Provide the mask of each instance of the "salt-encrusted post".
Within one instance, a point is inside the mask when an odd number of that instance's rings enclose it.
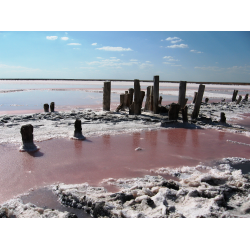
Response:
[[[172,103],[171,105],[170,103],[170,107],[168,112],[169,120],[176,120],[178,119],[178,115],[180,110],[180,105],[175,103]]]
[[[140,95],[141,103],[141,108],[142,106],[143,100],[145,95],[145,91],[140,91]]]
[[[54,102],[51,102],[50,107],[51,112],[54,112],[55,104]]]
[[[183,107],[184,109],[185,104],[186,88],[186,83],[188,82],[184,81],[180,81],[179,88],[179,97],[178,102],[180,105],[181,110]]]
[[[125,110],[124,106],[125,94],[120,94],[120,100],[121,110],[124,111]]]
[[[49,106],[46,102],[46,104],[44,104],[44,112],[49,112]]]
[[[248,101],[248,98],[249,94],[246,94],[244,100],[247,101]]]
[[[110,107],[111,93],[111,83],[110,81],[108,82],[104,82],[103,95],[103,110],[106,111],[110,111]]]
[[[133,88],[129,88],[129,96],[130,94],[129,99],[129,106],[133,103],[133,99],[134,89]]]
[[[141,99],[140,94],[141,96],[140,92],[141,92],[140,84],[138,79],[135,79],[134,82],[134,114],[136,115],[140,115],[141,113]]]
[[[194,107],[194,109],[192,115],[192,119],[196,119],[197,118],[199,113],[200,107],[202,100],[205,88],[205,85],[201,84],[200,83],[197,96],[196,101]]]
[[[153,96],[153,112],[154,114],[158,114],[159,113],[158,111],[158,107],[159,91],[159,76],[157,75],[155,76],[154,77],[154,81]]]
[[[232,98],[232,102],[235,101],[236,101],[237,93],[238,95],[238,90],[234,90]]]
[[[148,86],[147,89],[146,98],[144,110],[147,111],[145,110],[149,110],[149,106],[150,96],[150,86]]]
[[[236,103],[237,104],[239,104],[242,99],[242,96],[240,94],[239,97]]]
[[[20,151],[24,152],[25,151],[31,152],[36,151],[39,149],[34,143],[33,140],[33,126],[30,124],[26,124],[28,125],[23,125],[20,130],[20,131],[22,138],[23,145],[20,147]]]
[[[81,121],[80,119],[76,119],[74,125],[75,129],[74,131],[74,135],[73,139],[84,140],[85,138],[82,134],[82,130]]]
[[[225,123],[226,123],[226,117],[224,112],[221,112],[220,117],[220,122]]]
[[[197,96],[198,92],[194,92],[193,104],[194,103],[195,103]]]
[[[182,114],[183,123],[184,122],[188,122],[188,118],[187,115],[188,111],[188,107],[186,105],[182,110],[181,108]]]

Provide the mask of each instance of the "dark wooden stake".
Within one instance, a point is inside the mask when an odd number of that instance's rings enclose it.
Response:
[[[184,122],[188,122],[188,115],[187,117],[188,112],[188,108],[186,105],[182,110],[181,108],[182,114],[183,123]]]
[[[236,101],[237,93],[238,95],[238,90],[234,90],[232,98],[232,102],[235,101]]]
[[[237,104],[239,104],[242,99],[242,96],[240,94],[239,97],[236,103]]]
[[[103,110],[106,111],[110,111],[110,107],[111,93],[111,83],[110,81],[108,82],[104,82],[103,95]]]
[[[154,114],[158,114],[159,112],[158,113],[158,108],[159,92],[159,77],[160,76],[156,75],[153,80],[154,81],[153,96],[153,112]]]
[[[55,107],[55,103],[53,102],[50,103],[50,108],[51,112],[54,112]]]
[[[44,104],[44,112],[49,112],[49,106],[46,102],[46,104]]]
[[[197,118],[199,114],[200,107],[202,100],[205,88],[205,85],[201,84],[200,83],[197,96],[196,101],[194,107],[194,109],[192,115],[192,119],[197,119]]]
[[[136,115],[140,115],[141,113],[141,99],[140,97],[141,93],[140,95],[141,90],[139,81],[140,80],[136,79],[134,81],[134,114]]]
[[[180,110],[180,105],[175,103],[172,103],[171,105],[170,103],[170,107],[168,112],[169,120],[176,120],[178,119],[178,115]]]
[[[180,105],[181,110],[183,107],[184,109],[185,104],[186,88],[186,83],[188,82],[184,81],[180,81],[179,88],[179,97],[178,102]]]
[[[220,117],[220,122],[226,123],[226,117],[224,112],[221,112],[220,116],[221,118]]]
[[[195,103],[197,96],[198,92],[194,92],[193,104],[194,103]]]

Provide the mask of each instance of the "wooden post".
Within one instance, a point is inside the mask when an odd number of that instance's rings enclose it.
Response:
[[[129,102],[128,97],[128,91],[125,91],[124,102],[124,108],[129,107],[128,102]]]
[[[50,104],[50,108],[51,112],[54,112],[55,104],[56,103],[52,102]]]
[[[124,104],[125,98],[125,94],[120,94],[120,100],[121,110],[124,111],[125,109]]]
[[[162,101],[162,96],[160,96],[159,99],[158,104],[161,105]]]
[[[178,102],[180,105],[181,110],[183,107],[184,109],[185,104],[186,88],[186,83],[188,82],[184,81],[180,81],[179,88],[179,97]]]
[[[235,101],[236,101],[237,93],[238,95],[238,90],[234,90],[232,98],[232,102]]]
[[[242,96],[240,94],[239,97],[236,103],[237,104],[239,104],[242,99]]]
[[[205,98],[205,103],[208,103],[209,99],[210,98]]]
[[[110,107],[111,93],[111,83],[110,81],[108,82],[104,82],[103,95],[103,110],[106,111],[110,111]]]
[[[152,86],[150,86],[150,93],[149,106],[149,110],[152,111],[153,111],[153,102],[154,98],[153,95],[154,91],[154,87]]]
[[[158,107],[159,91],[159,76],[157,75],[155,76],[154,77],[154,82],[153,97],[153,110],[154,114],[158,114],[159,113],[158,111]]]
[[[197,96],[198,92],[194,92],[193,104],[194,103],[195,103]]]
[[[134,101],[129,107],[129,115],[134,115],[135,111],[134,113],[134,105],[135,107],[134,103]]]
[[[46,102],[46,104],[44,104],[44,112],[49,112],[49,106]]]
[[[134,81],[134,114],[136,115],[140,115],[141,113],[141,101],[140,94],[141,90],[139,81],[140,80],[136,79]]]
[[[150,95],[150,86],[148,86],[147,89],[146,98],[144,110],[145,111],[149,110]]]
[[[183,123],[184,122],[188,122],[188,118],[187,115],[188,111],[188,107],[186,105],[182,110],[181,108],[182,114]]]
[[[224,112],[221,112],[220,116],[221,118],[220,117],[220,122],[226,123],[226,117]]]
[[[205,85],[201,84],[200,83],[199,87],[196,101],[194,107],[194,109],[192,115],[192,119],[196,119],[197,118],[199,113],[200,107],[202,100],[205,88]]]
[[[248,101],[248,98],[249,94],[246,94],[244,100],[247,101]]]
[[[129,106],[133,103],[133,99],[134,89],[133,88],[129,88],[129,96],[130,94],[129,98],[130,96],[129,101],[129,105],[127,106]]]
[[[141,103],[141,108],[142,106],[143,100],[145,95],[145,91],[140,91],[140,95]]]
[[[170,107],[168,112],[169,120],[176,120],[178,119],[178,115],[180,110],[180,105],[175,103],[172,103],[171,105],[170,103]]]
[[[33,126],[30,124],[26,124],[28,125],[23,125],[20,130],[20,131],[22,138],[23,145],[20,147],[20,151],[24,152],[25,151],[31,152],[36,151],[40,148],[36,146],[33,141]]]

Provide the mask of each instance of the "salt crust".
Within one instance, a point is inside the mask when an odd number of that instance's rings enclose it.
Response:
[[[120,191],[116,193],[109,192],[103,187],[92,187],[88,183],[76,184],[63,184],[63,183],[52,185],[52,190],[59,198],[62,204],[74,207],[79,207],[84,210],[91,213],[93,217],[134,218],[178,218],[188,217],[192,218],[199,217],[250,217],[250,174],[243,175],[241,170],[235,170],[232,166],[247,163],[250,165],[250,159],[234,157],[224,158],[211,167],[209,166],[199,165],[192,167],[185,166],[176,169],[166,168],[160,168],[156,170],[151,170],[153,176],[147,175],[143,178],[133,178],[129,179],[123,178],[117,179],[111,178],[102,180],[101,185],[114,185],[119,187]],[[69,213],[55,210],[39,208],[30,203],[24,204],[19,198],[11,200],[0,206],[1,216],[5,213],[7,217],[30,218],[45,218],[58,217],[62,218],[69,217]],[[154,174],[167,174],[178,177],[180,181],[166,180],[162,176]]]

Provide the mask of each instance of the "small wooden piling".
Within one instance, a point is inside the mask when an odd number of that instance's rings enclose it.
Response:
[[[129,88],[129,100],[128,107],[133,103],[133,99],[134,89],[133,88]]]
[[[210,98],[205,98],[205,103],[208,103],[209,99]]]
[[[150,95],[150,86],[147,87],[146,99],[144,109],[144,111],[148,111],[149,109]]]
[[[125,109],[124,105],[125,99],[125,94],[120,94],[120,100],[121,110],[124,111]]]
[[[79,137],[77,136],[82,135],[82,131],[81,120],[80,119],[76,119],[75,123],[74,124],[75,129],[74,132],[74,137]]]
[[[168,112],[169,120],[176,120],[178,119],[178,115],[180,110],[180,105],[175,103],[172,103],[171,105],[170,103],[170,107]]]
[[[111,83],[110,81],[108,82],[104,82],[103,95],[103,110],[106,111],[110,111],[110,107],[111,93]]]
[[[129,115],[134,115],[135,111],[134,113],[134,105],[135,107],[134,103],[134,101],[129,107]]]
[[[154,81],[153,96],[153,112],[154,114],[158,114],[159,113],[158,111],[158,107],[159,91],[159,77],[160,76],[156,75],[153,80]]]
[[[159,97],[158,105],[161,105],[162,101],[162,96]]]
[[[53,112],[54,112],[55,107],[55,103],[53,102],[51,102],[50,105],[50,111]]]
[[[194,92],[193,104],[194,103],[195,103],[197,96],[198,92]]]
[[[225,123],[226,123],[226,117],[224,112],[221,112],[220,117],[220,122]]]
[[[236,103],[237,104],[239,104],[241,102],[242,98],[242,96],[240,94],[239,97]]]
[[[179,88],[179,95],[178,102],[180,106],[181,109],[184,108],[185,104],[186,88],[186,83],[188,82],[184,81],[180,81]]]
[[[128,94],[129,96],[128,91],[125,91],[124,102],[124,108],[125,108],[129,107],[129,102],[128,104],[129,100],[128,98],[129,98]]]
[[[46,104],[44,104],[43,108],[44,106],[44,112],[49,112],[49,106],[46,102]]]
[[[205,88],[205,85],[201,84],[200,83],[197,96],[196,101],[194,107],[194,109],[192,115],[192,119],[196,119],[198,117],[199,113],[200,107],[202,100]]]
[[[141,113],[141,99],[140,94],[141,96],[140,91],[141,93],[140,83],[138,79],[135,79],[134,82],[134,114],[136,115],[140,115]]]
[[[245,101],[248,101],[248,98],[249,94],[246,94],[244,98]]]
[[[141,108],[142,106],[143,100],[145,95],[145,91],[140,91],[140,95],[141,103]]]
[[[187,117],[188,112],[188,108],[186,105],[182,110],[181,108],[182,114],[183,123],[184,122],[188,122],[188,115]]]
[[[153,95],[154,91],[154,87],[152,86],[150,86],[150,93],[149,106],[149,110],[153,112],[153,102],[154,98]]]
[[[232,98],[232,102],[235,101],[236,101],[237,93],[238,95],[238,90],[234,90]]]
[[[31,152],[33,152],[39,150],[39,147],[36,146],[33,141],[33,126],[30,124],[26,124],[28,125],[23,125],[20,130],[21,135],[22,137],[22,141],[23,145],[21,146],[19,150],[22,152],[26,151]]]

